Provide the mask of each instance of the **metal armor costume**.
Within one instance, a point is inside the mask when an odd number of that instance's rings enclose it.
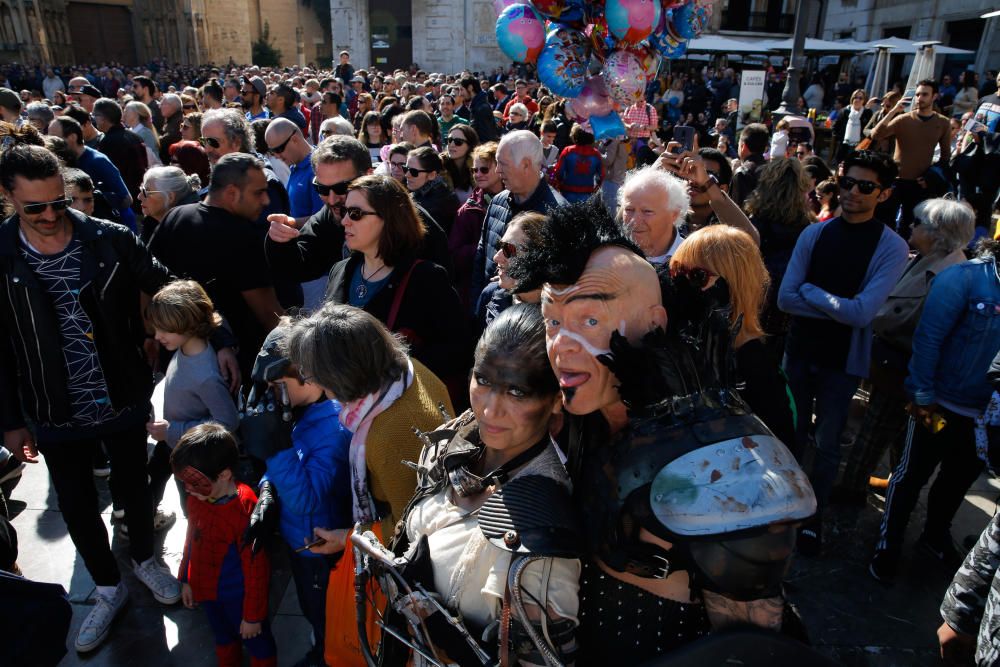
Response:
[[[672,572],[687,571],[693,596],[721,597],[740,602],[775,599],[794,546],[796,524],[815,513],[815,499],[806,477],[790,453],[749,410],[730,384],[731,340],[728,291],[721,280],[707,290],[689,283],[686,275],[673,282],[661,275],[662,295],[650,296],[650,269],[623,230],[594,200],[553,210],[541,232],[539,241],[511,260],[510,272],[521,292],[541,288],[550,361],[560,380],[569,416],[566,449],[581,516],[586,516],[587,549],[596,562],[582,581],[581,642],[580,663],[601,664],[611,660],[634,664],[695,638],[708,627],[704,608],[649,594],[596,566],[646,579],[666,579]],[[644,604],[639,593],[672,610],[658,623],[647,625],[634,609]],[[585,359],[585,352],[610,368],[617,403],[605,403],[607,381]],[[603,413],[606,407],[628,413],[613,435]],[[668,549],[639,538],[641,528],[673,545]],[[673,632],[680,636],[674,644],[651,637]],[[615,628],[617,636],[601,636],[604,630],[624,623],[623,616],[634,622]],[[660,305],[667,315],[662,325],[655,318]]]
[[[501,467],[480,478],[467,468],[483,453],[474,416],[469,412],[424,437],[425,447],[418,465],[418,490],[404,512],[393,540],[392,571],[379,577],[394,613],[387,614],[388,623],[396,632],[388,631],[382,636],[413,637],[408,643],[385,638],[380,651],[381,664],[404,664],[412,648],[415,664],[439,664],[444,658],[461,665],[513,664],[522,660],[544,665],[563,665],[573,661],[575,623],[568,619],[529,621],[523,605],[529,602],[545,608],[545,585],[542,589],[543,598],[538,601],[521,588],[520,579],[528,565],[540,559],[577,557],[577,529],[572,512],[569,490],[564,484],[546,475],[527,472],[509,478],[509,471],[520,469],[548,451],[552,445],[547,438]],[[449,488],[458,495],[474,495],[493,483],[499,486],[476,512],[478,529],[489,543],[511,554],[501,616],[490,626],[477,628],[453,609],[447,609],[435,589],[428,535],[423,535],[414,543],[409,542],[405,526],[410,515],[421,502]]]

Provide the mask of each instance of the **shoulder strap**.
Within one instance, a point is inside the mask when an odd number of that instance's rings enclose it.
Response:
[[[414,269],[418,265],[424,260],[418,259],[413,262],[401,281],[395,294],[393,300],[387,319],[386,324],[387,328],[391,331],[395,331],[395,324],[402,299],[405,293],[410,278]]]

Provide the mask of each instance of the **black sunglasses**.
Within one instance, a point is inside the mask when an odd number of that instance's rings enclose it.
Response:
[[[183,105],[183,109],[188,110],[196,110],[198,106],[190,104],[188,105]]]
[[[493,168],[488,166],[484,167],[480,167],[473,167],[471,172],[484,175],[488,174]]]
[[[673,280],[683,276],[695,289],[704,289],[711,278],[716,277],[716,274],[706,269],[698,267],[689,268],[681,266],[670,269],[670,275]]]
[[[410,176],[416,178],[422,173],[427,173],[433,170],[421,169],[403,166],[403,171]]]
[[[208,146],[212,147],[214,149],[218,149],[221,145],[218,139],[210,137],[199,137],[198,140],[203,147]]]
[[[294,132],[288,136],[284,142],[277,146],[268,148],[268,153],[275,155],[279,155],[284,152],[288,144],[294,136]]]
[[[345,215],[354,221],[359,221],[367,216],[378,215],[375,211],[367,211],[358,207],[344,207],[343,210]]]
[[[314,177],[312,184],[317,194],[321,197],[328,197],[331,191],[338,196],[343,196],[347,194],[349,185],[352,180],[346,180],[330,185],[320,184]]]
[[[55,212],[63,212],[72,202],[72,198],[64,198],[47,202],[30,203],[23,205],[24,212],[31,215],[35,215],[43,213],[50,205]]]
[[[516,255],[517,249],[513,243],[498,241],[495,245],[495,250],[502,252],[505,258],[510,259]]]
[[[856,185],[859,193],[866,195],[872,194],[877,189],[883,189],[878,183],[870,181],[856,179],[846,176],[841,176],[838,180],[839,187],[845,191],[850,192]]]
[[[447,144],[453,144],[457,146],[462,146],[467,144],[469,142],[465,139],[456,137],[447,137]]]

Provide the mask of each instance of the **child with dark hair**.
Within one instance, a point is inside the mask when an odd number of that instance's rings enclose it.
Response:
[[[236,481],[233,471],[238,459],[237,445],[232,434],[219,424],[206,422],[185,432],[169,458],[175,475],[183,482],[187,494],[188,530],[177,579],[182,583],[182,601],[189,610],[199,604],[204,610],[215,638],[215,649],[220,667],[239,667],[242,663],[241,639],[251,654],[251,667],[270,667],[276,665],[276,648],[267,617],[270,562],[265,552],[254,554],[246,545],[244,537],[257,497],[249,486]]]

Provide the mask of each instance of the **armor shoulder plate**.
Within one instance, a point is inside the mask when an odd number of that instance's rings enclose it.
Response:
[[[485,537],[497,547],[518,554],[529,554],[546,557],[574,558],[579,556],[578,528],[569,490],[554,479],[540,475],[524,475],[513,479],[496,491],[480,509],[478,517],[479,526]]]

